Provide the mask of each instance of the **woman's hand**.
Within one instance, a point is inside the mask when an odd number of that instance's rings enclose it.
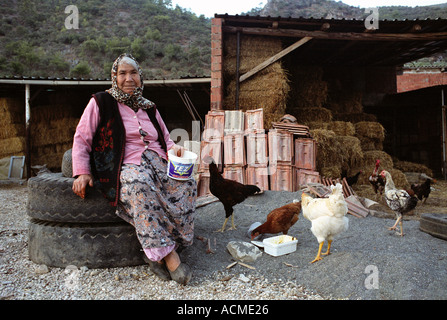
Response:
[[[176,155],[178,157],[183,157],[185,149],[183,148],[185,147],[180,146],[175,144],[171,149],[173,150],[175,156]]]
[[[93,176],[90,174],[85,174],[83,175],[79,175],[73,183],[73,187],[72,188],[75,194],[79,196],[83,199],[85,198],[86,188],[88,184],[91,187],[93,187]]]

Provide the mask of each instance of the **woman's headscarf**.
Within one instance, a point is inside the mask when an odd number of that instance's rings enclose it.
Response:
[[[156,105],[153,102],[143,97],[143,89],[144,87],[142,70],[139,65],[135,58],[131,54],[125,53],[119,56],[115,61],[112,67],[111,73],[112,81],[112,88],[105,90],[114,97],[117,101],[122,103],[128,106],[136,112],[140,109],[148,109]],[[121,61],[125,56],[133,60],[140,76],[140,87],[136,87],[131,94],[126,93],[119,88],[117,84],[117,77],[118,67]]]

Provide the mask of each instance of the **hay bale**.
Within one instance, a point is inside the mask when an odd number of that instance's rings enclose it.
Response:
[[[361,146],[360,140],[358,138],[351,136],[336,136],[336,141],[338,141],[340,150],[342,157],[342,163],[341,168],[347,170],[350,168],[357,166],[361,164],[363,160],[363,152]]]
[[[344,136],[354,136],[355,134],[355,127],[351,122],[339,121],[333,121],[329,123],[328,124],[328,128],[329,130],[333,130],[337,135]]]
[[[394,169],[387,170],[389,171],[391,175],[396,188],[401,189],[409,189],[410,187],[410,185],[408,181],[406,176],[401,170],[393,168]]]
[[[341,170],[339,166],[331,166],[322,168],[321,167],[320,174],[323,177],[336,179],[340,177],[341,175]]]
[[[381,160],[380,161],[380,169],[385,170],[391,170],[394,166],[394,164],[391,156],[385,152],[383,151],[377,150],[373,150],[371,151],[363,151],[363,163],[364,165],[369,167],[371,169],[367,171],[373,172],[374,167],[377,159]]]
[[[355,126],[355,136],[359,138],[361,143],[363,151],[376,150],[383,150],[383,142],[385,139],[385,130],[383,126],[378,122],[363,121],[361,122],[355,123],[354,128]]]
[[[20,100],[11,98],[1,97],[0,100],[0,124],[2,128],[6,125],[11,124],[23,124],[25,121],[25,111],[22,99]]]
[[[79,120],[78,118],[63,118],[61,119],[57,119],[47,122],[33,122],[30,127],[31,131],[32,144],[35,146],[40,146],[57,144],[66,143],[72,141],[73,139],[77,124],[78,124]]]
[[[288,105],[292,108],[298,107],[301,108],[308,108],[321,107],[326,103],[328,92],[328,86],[327,82],[323,80],[323,68],[320,66],[306,66],[294,64],[289,65],[289,73],[293,75],[290,85],[291,89],[290,90]]]
[[[288,94],[290,90],[287,73],[282,67],[281,61],[277,61],[241,83],[239,87],[239,102],[240,110],[245,111],[259,108],[263,108],[264,120],[264,125],[266,129],[271,128],[271,123],[276,122],[285,114]],[[280,39],[267,37],[251,36],[245,36],[241,42],[240,63],[240,73],[241,75],[249,71],[275,54],[282,50],[282,43]],[[225,110],[235,110],[236,84],[238,80],[236,77],[236,35],[230,35],[224,46],[223,74],[225,85],[223,104]]]
[[[401,170],[403,172],[411,172],[424,173],[429,176],[433,178],[433,171],[426,166],[422,164],[412,162],[404,161],[394,161],[394,168],[397,169]]]
[[[378,122],[375,122],[364,121],[356,123],[355,122],[355,127],[356,135],[359,136],[366,137],[383,141],[385,138],[385,130],[383,126]]]
[[[329,122],[311,121],[307,122],[304,124],[308,126],[310,130],[317,129],[321,129],[328,130],[329,124]]]
[[[14,155],[23,155],[25,150],[26,145],[26,141],[24,137],[12,137],[14,138],[9,138],[0,140],[0,158],[6,157]]]
[[[23,123],[19,124],[9,123],[5,123],[1,126],[0,135],[0,139],[4,139],[21,136],[25,136],[25,124]]]
[[[331,90],[329,94],[328,101],[326,107],[335,113],[350,114],[362,113],[363,109],[362,103],[363,93],[360,91],[350,91],[344,90]]]
[[[332,112],[327,109],[322,107],[304,108],[300,108],[294,107],[296,108],[288,108],[288,113],[296,117],[298,121],[298,123],[307,125],[309,123],[316,122],[320,122],[327,123],[332,121]]]
[[[364,151],[363,149],[363,159],[356,165],[350,168],[349,174],[358,172],[360,170],[364,171],[359,177],[357,184],[360,185],[369,185],[368,177],[370,176],[373,171],[375,167],[376,160],[380,158],[380,164],[379,171],[384,170],[391,172],[393,169],[393,161],[391,156],[385,152],[380,150]]]
[[[364,121],[377,122],[377,118],[375,115],[364,113],[334,113],[333,116],[333,120],[336,121],[347,121],[355,124],[356,123]]]
[[[310,130],[311,136],[316,140],[317,148],[317,159],[316,161],[317,171],[321,171],[323,168],[335,166],[337,167],[341,167],[343,162],[343,158],[341,152],[341,147],[339,142],[336,138],[336,136],[334,132],[330,130],[318,129]]]

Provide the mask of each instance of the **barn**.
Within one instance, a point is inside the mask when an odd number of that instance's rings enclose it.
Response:
[[[314,169],[320,176],[338,178],[344,170],[350,176],[361,170],[366,173],[360,179],[360,183],[367,183],[367,177],[374,167],[376,159],[381,159],[383,169],[390,170],[397,186],[409,186],[403,171],[413,170],[433,175],[445,174],[445,150],[440,137],[445,130],[445,116],[442,112],[444,103],[440,98],[441,91],[426,94],[432,96],[430,116],[420,117],[414,108],[424,108],[424,97],[417,92],[412,93],[419,97],[419,105],[402,114],[407,96],[397,93],[397,77],[405,63],[419,59],[447,49],[447,20],[438,19],[394,21],[380,20],[376,29],[371,28],[362,20],[269,17],[229,15],[216,15],[212,22],[211,101],[211,112],[234,110],[245,112],[261,108],[263,112],[264,129],[272,130],[286,113],[294,116],[298,123],[309,128],[310,137],[316,141],[317,157]],[[406,129],[413,127],[413,134],[404,139],[403,122],[409,122]],[[429,146],[424,143],[427,139],[438,146],[427,153]],[[423,138],[413,139],[420,128]],[[422,133],[423,128],[427,129],[431,133]],[[292,168],[300,165],[292,161]],[[418,126],[412,126],[417,118]]]

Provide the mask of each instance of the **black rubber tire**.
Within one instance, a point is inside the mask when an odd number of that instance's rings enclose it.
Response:
[[[53,222],[74,223],[98,223],[121,222],[124,221],[115,214],[115,210],[98,190],[94,188],[87,187],[86,196],[84,200],[73,193],[72,186],[74,178],[63,177],[61,173],[45,173],[28,179],[28,194],[27,213],[30,217],[35,219]]]
[[[440,239],[447,240],[447,214],[425,213],[427,214],[422,214],[420,221],[420,230]]]
[[[65,177],[67,177],[71,178],[73,176],[72,171],[72,149],[68,149],[64,154],[62,159],[61,166],[62,175]]]
[[[127,223],[97,224],[60,224],[35,220],[31,218],[29,226],[29,237],[28,241],[29,251],[29,258],[34,262],[38,264],[44,264],[51,267],[57,267],[64,268],[69,265],[74,265],[78,267],[85,266],[89,268],[103,268],[133,266],[145,264],[144,259],[144,254],[138,241],[134,227]]]

